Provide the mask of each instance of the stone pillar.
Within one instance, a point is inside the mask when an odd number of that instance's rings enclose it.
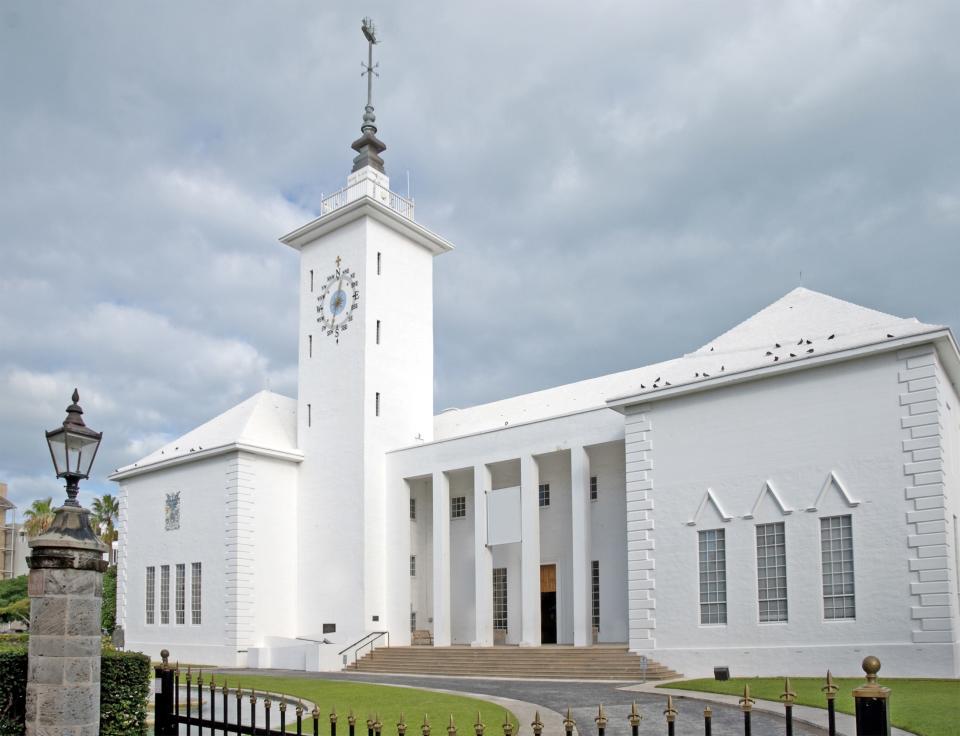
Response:
[[[472,646],[492,646],[494,642],[492,588],[492,549],[487,543],[488,538],[487,519],[487,494],[491,488],[491,474],[488,466],[484,464],[474,466],[474,516],[475,592],[475,636]]]
[[[522,600],[521,637],[520,646],[541,646],[541,592],[540,569],[540,521],[539,498],[539,468],[536,458],[531,455],[523,455],[521,459],[521,596]]]
[[[449,479],[445,472],[440,471],[433,474],[432,496],[433,526],[433,636],[434,646],[451,646],[451,602],[450,579],[450,506]]]
[[[108,564],[102,556],[108,548],[99,541],[90,526],[88,511],[79,507],[67,506],[57,509],[54,521],[47,532],[29,543],[32,553],[29,559],[30,632],[26,705],[26,736],[98,736],[100,716],[100,653],[102,575]]]
[[[571,527],[574,646],[587,646],[593,644],[592,609],[591,551],[591,505],[589,497],[590,479],[590,464],[587,450],[580,446],[572,446],[571,451],[571,461],[570,466],[572,502],[571,509]]]

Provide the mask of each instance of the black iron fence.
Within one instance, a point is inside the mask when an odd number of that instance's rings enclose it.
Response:
[[[190,667],[183,673],[177,665],[171,666],[165,649],[162,665],[156,668],[155,736],[175,736],[183,733],[183,726],[189,736],[243,735],[258,736],[320,735],[322,726],[329,729],[329,736],[336,736],[340,717],[335,711],[322,716],[318,707],[284,695],[228,687],[225,681],[218,683],[212,673],[206,681],[201,671],[194,675]],[[876,677],[881,664],[875,657],[867,657],[862,663],[868,682],[854,690],[856,736],[890,736],[889,708],[889,689],[878,685]],[[826,706],[829,736],[836,736],[835,701],[838,689],[828,670],[822,689]],[[784,708],[784,735],[793,736],[793,708],[797,697],[786,678],[783,691],[779,696]],[[747,685],[739,699],[743,736],[752,736],[751,717],[755,701]],[[679,713],[672,695],[666,695],[662,715],[667,736],[677,736],[676,724]],[[627,718],[633,736],[638,736],[643,716],[634,702]],[[382,736],[383,726],[378,715],[365,720],[367,736]],[[594,720],[599,736],[604,736],[609,720],[601,704]],[[710,736],[713,732],[713,711],[708,704],[703,711],[703,735]],[[566,736],[572,736],[577,725],[568,708],[561,724]],[[347,736],[356,736],[357,719],[352,710],[346,718]],[[540,736],[545,726],[538,711],[531,725],[534,736]],[[413,727],[422,736],[431,736],[432,727],[426,715],[422,724]],[[484,736],[488,726],[480,722],[480,713],[471,728],[475,736]],[[405,736],[409,726],[401,716],[395,727],[397,736]],[[452,715],[445,729],[447,736],[457,736],[458,730]],[[503,736],[514,736],[512,722],[507,717],[502,725]]]

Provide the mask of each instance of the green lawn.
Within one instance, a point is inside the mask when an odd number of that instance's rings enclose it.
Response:
[[[960,724],[960,680],[914,679],[880,678],[879,684],[891,689],[891,720],[893,725],[924,736],[956,736]],[[697,691],[742,695],[745,684],[749,685],[751,696],[761,699],[777,701],[784,688],[784,680],[780,678],[734,678],[723,682],[710,679],[691,680],[659,686]],[[825,684],[823,678],[790,678],[791,688],[797,695],[797,704],[825,708],[826,700],[820,688]],[[855,711],[851,691],[864,683],[864,678],[837,678],[833,681],[839,688],[836,700],[836,711],[851,714]]]
[[[340,717],[338,724],[338,734],[347,734],[347,715],[352,709],[357,718],[357,736],[366,736],[366,719],[379,714],[383,734],[395,734],[401,711],[408,726],[408,734],[419,736],[425,713],[429,716],[433,736],[445,736],[451,714],[460,735],[472,736],[478,712],[489,733],[502,733],[500,726],[508,715],[517,733],[517,719],[512,713],[488,702],[472,698],[409,688],[349,682],[263,676],[226,676],[228,688],[239,686],[246,690],[251,688],[299,697],[317,704],[321,714],[321,733],[329,733],[328,715],[334,707]],[[288,725],[296,716],[288,709]],[[217,675],[217,684],[222,684],[223,680]],[[312,731],[312,719],[305,719],[311,726]],[[274,707],[274,719],[279,718]],[[205,683],[210,682],[204,674]]]

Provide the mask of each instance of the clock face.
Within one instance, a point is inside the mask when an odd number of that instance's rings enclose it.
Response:
[[[335,262],[337,268],[327,276],[321,287],[316,306],[317,320],[323,334],[334,339],[338,344],[341,333],[346,332],[354,319],[354,315],[359,306],[359,283],[354,271],[342,265],[341,259],[338,255]]]

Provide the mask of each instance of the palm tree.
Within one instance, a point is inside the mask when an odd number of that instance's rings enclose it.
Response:
[[[104,542],[109,545],[116,540],[117,536],[115,529],[115,523],[119,514],[119,501],[109,494],[104,494],[102,497],[94,500],[92,506],[92,519],[94,523],[101,531],[101,537]]]
[[[40,535],[48,530],[54,519],[54,509],[52,505],[52,497],[47,497],[49,498],[34,500],[31,507],[24,512],[24,527],[28,536],[32,538]]]

